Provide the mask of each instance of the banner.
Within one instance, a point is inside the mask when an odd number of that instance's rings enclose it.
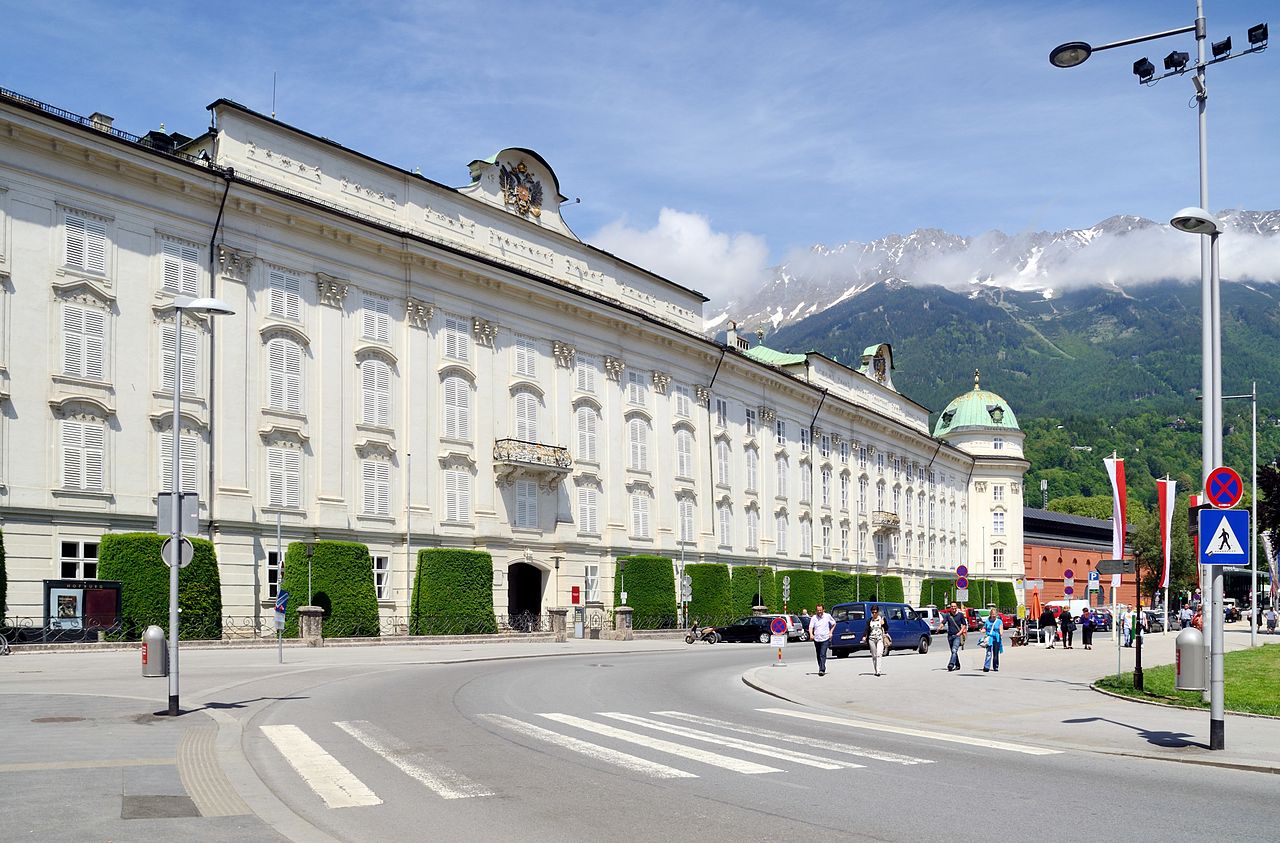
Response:
[[[1161,516],[1160,524],[1164,566],[1159,588],[1164,591],[1169,585],[1172,536],[1172,524],[1173,514],[1176,497],[1176,480],[1157,480],[1158,500],[1159,512]]]
[[[1126,490],[1123,458],[1112,457],[1103,459],[1113,491],[1113,520],[1112,559],[1124,559],[1125,530]],[[1116,602],[1114,592],[1119,588],[1121,575],[1113,573],[1111,584],[1113,594],[1112,603]]]

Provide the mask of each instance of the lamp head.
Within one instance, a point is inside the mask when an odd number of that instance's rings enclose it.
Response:
[[[1090,57],[1092,50],[1091,46],[1085,42],[1069,42],[1053,48],[1048,59],[1055,67],[1066,68],[1073,67],[1083,63]]]
[[[183,296],[177,296],[173,303],[176,309],[192,313],[202,313],[215,316],[220,315],[234,315],[234,310],[226,303],[218,299],[210,297],[195,298]]]
[[[1251,47],[1265,46],[1268,40],[1268,23],[1260,23],[1250,28],[1247,32],[1247,36]]]
[[[1189,53],[1181,51],[1172,51],[1164,60],[1164,67],[1166,71],[1180,72],[1185,70],[1189,61]]]
[[[1229,36],[1222,41],[1212,43],[1211,46],[1212,53],[1214,58],[1219,58],[1230,53],[1232,49],[1232,38]]]
[[[1180,210],[1171,220],[1171,224],[1174,228],[1187,233],[1203,235],[1215,235],[1221,233],[1222,227],[1218,219],[1202,208],[1194,207],[1190,207]]]
[[[1148,58],[1144,57],[1133,63],[1133,72],[1139,79],[1140,83],[1149,81],[1154,76],[1155,70],[1155,66]]]

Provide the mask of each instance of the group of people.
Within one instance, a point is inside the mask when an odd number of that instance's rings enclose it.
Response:
[[[881,661],[893,642],[889,634],[887,620],[881,613],[878,606],[873,605],[862,636],[858,643],[867,644],[872,660],[874,675],[882,676]],[[832,637],[836,624],[834,618],[825,613],[823,605],[819,603],[815,609],[815,614],[807,619],[807,632],[815,647],[819,676],[826,676],[826,662]]]
[[[1062,643],[1064,649],[1074,649],[1074,634],[1078,624],[1082,633],[1082,645],[1085,650],[1092,649],[1094,632],[1102,625],[1101,618],[1089,608],[1083,609],[1078,616],[1073,616],[1069,607],[1062,607],[1057,615],[1046,605],[1038,618],[1039,627],[1048,649],[1053,649],[1059,639]]]
[[[945,619],[950,658],[947,668],[948,672],[961,670],[959,653],[964,647],[968,629],[968,619],[957,603],[953,602],[945,612]],[[991,611],[983,622],[979,645],[986,650],[983,672],[999,671],[1000,655],[1003,650],[1003,622],[999,612]]]

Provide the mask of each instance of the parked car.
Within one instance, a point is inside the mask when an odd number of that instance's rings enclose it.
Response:
[[[728,625],[714,627],[723,642],[748,642],[769,643],[771,636],[770,625],[773,616],[750,616],[741,618]]]
[[[1100,631],[1110,631],[1113,626],[1113,618],[1110,610],[1106,608],[1095,608],[1091,610],[1095,617],[1096,629]]]
[[[971,632],[978,631],[982,626],[982,618],[978,614],[976,610],[970,607],[965,607],[963,610],[966,616],[967,626],[967,630]],[[950,613],[949,607],[945,612]]]
[[[807,626],[799,615],[789,614],[786,615],[772,615],[768,617],[782,617],[787,621],[788,627],[787,633],[789,641],[808,641]]]
[[[927,622],[913,609],[905,604],[876,602],[838,603],[829,611],[836,623],[832,638],[831,653],[838,658],[845,658],[855,651],[867,647],[861,641],[872,606],[878,606],[882,615],[887,621],[887,629],[892,642],[891,649],[913,649],[922,654],[928,651],[932,636]]]
[[[1165,622],[1162,616],[1162,613],[1154,610],[1144,609],[1143,613],[1146,619],[1146,631],[1152,633],[1165,632]]]
[[[934,605],[927,606],[914,609],[916,613],[929,627],[931,635],[941,634],[944,630],[945,626],[945,621],[944,612]]]

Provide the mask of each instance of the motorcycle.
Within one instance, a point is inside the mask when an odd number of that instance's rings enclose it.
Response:
[[[692,644],[696,641],[700,640],[710,644],[714,644],[719,642],[721,638],[717,631],[712,627],[699,628],[695,623],[690,629],[685,638],[686,644]]]

